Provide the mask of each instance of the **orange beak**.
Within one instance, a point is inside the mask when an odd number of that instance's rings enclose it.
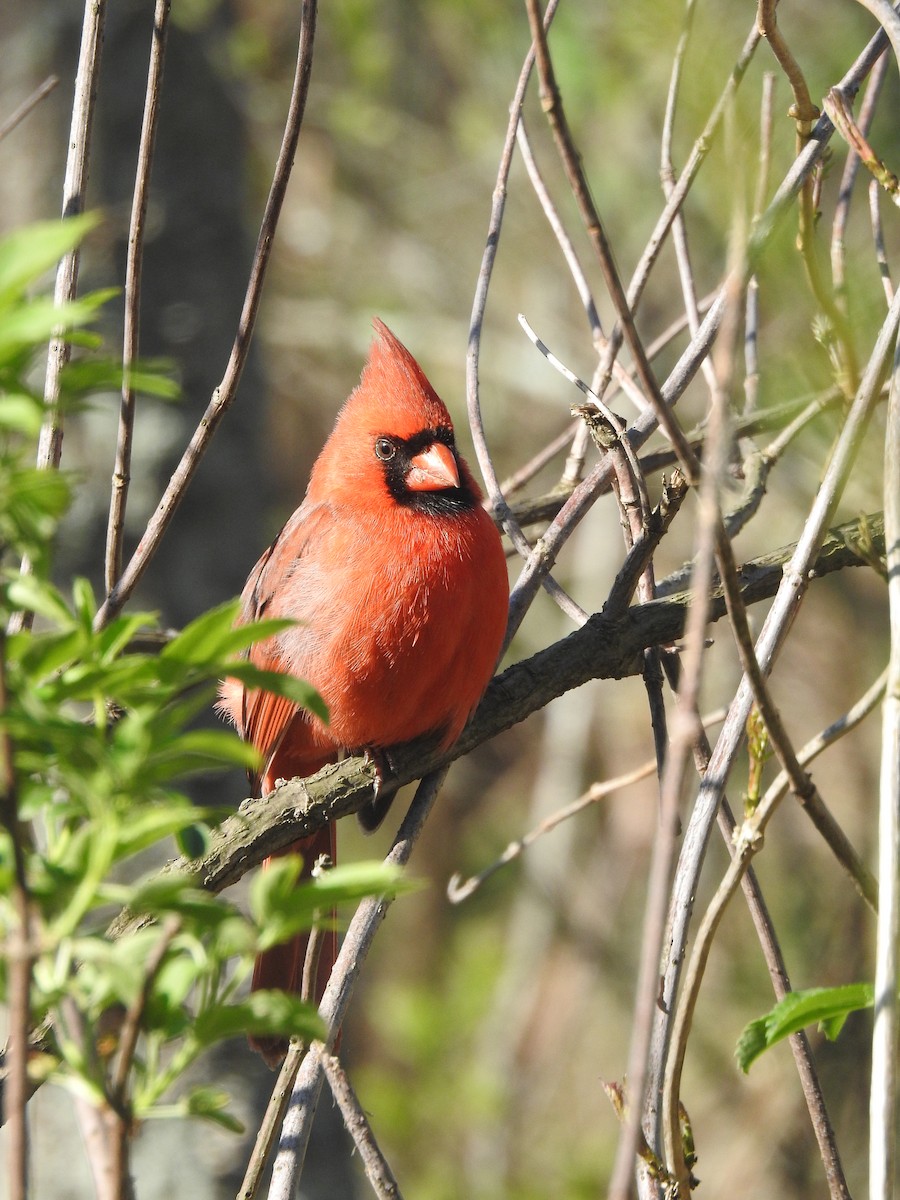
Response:
[[[414,456],[410,461],[410,468],[405,477],[406,487],[412,491],[434,491],[457,488],[460,484],[458,469],[455,457],[452,450],[442,442],[435,442],[424,451]]]

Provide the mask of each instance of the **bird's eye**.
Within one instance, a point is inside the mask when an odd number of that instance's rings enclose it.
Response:
[[[396,446],[389,438],[381,437],[376,440],[374,448],[376,456],[383,461],[389,461],[396,455]]]

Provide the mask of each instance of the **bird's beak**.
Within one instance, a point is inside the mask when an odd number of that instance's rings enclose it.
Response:
[[[424,451],[414,456],[410,461],[410,467],[405,477],[405,484],[410,491],[434,491],[459,488],[460,484],[457,462],[452,450],[442,442],[435,442]]]

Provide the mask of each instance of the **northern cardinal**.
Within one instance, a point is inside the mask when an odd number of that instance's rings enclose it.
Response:
[[[446,749],[456,740],[493,674],[507,623],[508,577],[501,541],[470,471],[456,449],[450,415],[410,353],[380,320],[374,321],[376,335],[358,385],[340,411],[333,430],[314,465],[305,498],[251,572],[242,594],[241,621],[285,616],[299,623],[249,651],[255,665],[304,678],[319,691],[329,710],[328,724],[270,692],[248,691],[233,678],[222,684],[219,707],[261,753],[263,766],[254,782],[258,795],[268,795],[278,779],[309,775],[348,752],[378,752],[426,737]],[[261,954],[256,962],[252,986],[300,991],[308,935]],[[321,854],[335,858],[335,830],[332,824],[291,848],[303,855],[306,874]],[[315,1000],[319,999],[338,948],[332,935],[322,949]],[[284,1042],[261,1038],[250,1041],[273,1066],[284,1055]],[[384,794],[359,815],[363,827],[375,827],[387,810]]]

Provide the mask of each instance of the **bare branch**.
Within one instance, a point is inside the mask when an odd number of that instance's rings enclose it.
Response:
[[[12,859],[11,889],[16,921],[6,940],[5,957],[8,965],[9,1072],[4,1089],[2,1110],[4,1120],[10,1127],[9,1154],[7,1175],[10,1200],[26,1200],[28,1192],[28,1139],[26,1104],[29,1097],[28,1064],[30,1017],[30,993],[34,953],[33,925],[26,857],[25,830],[20,821],[12,739],[6,723],[0,729],[0,821],[9,839]],[[5,635],[0,629],[0,715],[5,715],[8,708]]]
[[[372,1188],[379,1200],[402,1200],[402,1195],[392,1171],[376,1141],[370,1124],[339,1059],[334,1055],[322,1055],[322,1065],[333,1095],[341,1112],[346,1127],[352,1136]]]
[[[879,820],[879,910],[876,951],[875,997],[870,1104],[869,1193],[872,1200],[888,1200],[894,1193],[896,1169],[897,1055],[899,1017],[897,987],[900,941],[900,348],[895,354],[885,435],[885,518],[890,630],[890,654],[883,712]]]
[[[158,122],[162,77],[172,0],[157,0],[152,36],[148,76],[129,231],[126,267],[123,349],[123,379],[118,436],[107,531],[105,573],[107,592],[111,592],[121,575],[125,513],[129,486],[135,403],[134,389],[129,376],[139,353],[141,278],[145,221],[148,201],[151,169]]]
[[[51,75],[20,104],[0,126],[0,141],[10,134],[33,110],[43,100],[59,85],[59,78],[55,75]]]
[[[302,0],[300,34],[296,67],[285,130],[262,221],[242,311],[228,364],[221,382],[214,392],[208,406],[158,504],[131,559],[98,612],[95,624],[102,628],[125,604],[149,564],[173,516],[220,421],[235,398],[254,329],[278,221],[291,172],[303,118],[311,71],[317,7],[317,0]]]
[[[374,937],[386,914],[390,901],[383,898],[372,898],[361,903],[348,929],[319,1009],[328,1031],[325,1042],[314,1042],[300,1066],[282,1131],[280,1150],[275,1162],[269,1200],[290,1200],[295,1194],[297,1181],[304,1160],[312,1123],[323,1079],[322,1057],[330,1053],[350,1002],[354,986]],[[398,867],[406,866],[446,774],[442,768],[423,778],[385,862]]]
[[[783,771],[770,787],[753,813],[747,817],[737,831],[732,861],[700,924],[685,976],[683,991],[672,1033],[673,1048],[665,1083],[667,1094],[675,1090],[676,1082],[678,1048],[683,1046],[714,934],[725,910],[752,858],[762,847],[765,827],[789,788],[789,775]],[[851,710],[819,735],[800,752],[800,759],[807,766],[818,754],[854,728],[871,712],[883,691],[884,681],[882,676]],[[846,1191],[839,1189],[833,1195],[844,1195]]]
[[[806,524],[756,643],[755,652],[762,671],[769,672],[806,591],[812,557],[816,555],[828,521],[843,490],[878,392],[900,321],[900,301],[895,301],[880,331],[854,403],[849,412]],[[745,677],[737,691],[704,778],[686,830],[671,897],[668,949],[663,971],[661,1001],[666,1012],[673,1010],[677,993],[696,887],[711,829],[725,786],[725,781],[741,741],[753,694]],[[660,1069],[667,1056],[667,1023],[658,1022],[655,1062]],[[652,1080],[651,1091],[662,1084],[661,1076]]]

